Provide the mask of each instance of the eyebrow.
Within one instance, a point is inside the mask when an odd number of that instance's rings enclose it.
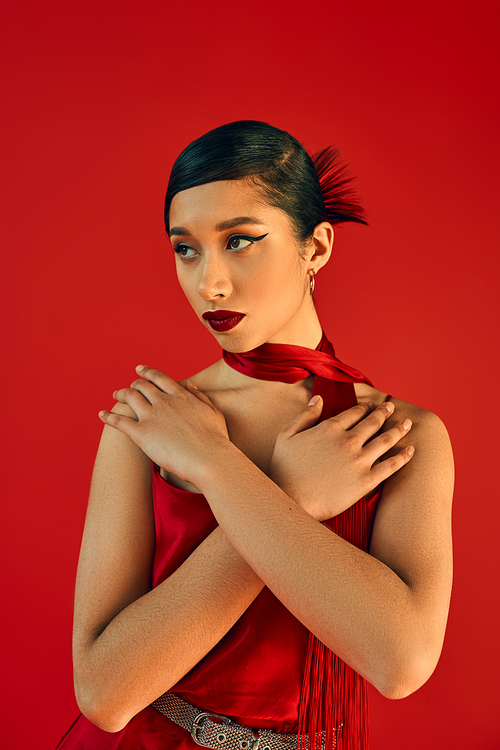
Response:
[[[263,222],[259,219],[253,217],[243,216],[229,219],[219,223],[214,227],[216,231],[220,232],[245,224],[250,224],[264,226]],[[169,237],[175,235],[190,236],[189,230],[181,226],[170,228]]]

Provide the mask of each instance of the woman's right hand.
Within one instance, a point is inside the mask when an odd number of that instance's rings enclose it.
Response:
[[[221,441],[225,443],[229,441],[224,415],[215,407],[210,398],[188,380],[184,388],[163,372],[141,365],[136,369],[140,375],[129,387],[114,391],[113,398],[129,407],[137,418],[116,412],[102,411],[98,414],[104,423],[124,433],[157,465],[186,481],[196,484],[197,480],[196,471],[210,461]]]
[[[384,454],[396,445],[411,430],[411,420],[403,420],[381,434],[377,434],[394,411],[394,406],[390,401],[376,408],[371,404],[361,403],[317,425],[323,405],[322,399],[318,396],[317,401],[300,413],[289,426],[278,435],[270,465],[269,477],[277,484],[294,500],[319,522],[340,514],[409,462],[415,452],[412,446],[404,448],[394,455],[383,459]]]

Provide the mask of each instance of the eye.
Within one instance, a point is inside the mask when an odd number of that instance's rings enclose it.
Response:
[[[233,250],[241,250],[247,247],[251,244],[250,240],[241,236],[232,236],[228,241],[227,248]]]
[[[268,234],[266,234],[259,237],[255,237],[247,235],[234,235],[230,237],[227,244],[227,248],[231,250],[241,250],[245,249],[255,242],[262,240]]]
[[[194,249],[184,244],[180,244],[173,248],[176,255],[183,259],[191,259],[196,252]]]

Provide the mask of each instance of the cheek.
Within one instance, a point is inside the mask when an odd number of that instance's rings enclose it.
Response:
[[[259,295],[265,294],[273,285],[273,277],[272,268],[270,268],[268,264],[262,264],[249,273],[247,279],[242,280],[244,284],[252,288],[254,292]]]
[[[266,264],[254,272],[248,279],[244,280],[240,288],[248,304],[253,310],[254,314],[267,316],[270,310],[280,305],[280,299],[283,295],[283,286],[284,284],[283,275],[279,273],[271,266]]]
[[[189,275],[184,273],[182,268],[177,267],[177,276],[178,282],[184,294],[190,303],[193,304],[194,298],[194,292],[193,279],[189,277]]]
[[[303,280],[305,273],[293,257],[286,257],[280,261],[267,264],[253,275],[251,287],[253,291],[252,298],[256,300],[271,300],[274,310],[289,310],[296,307],[302,300],[304,287]]]

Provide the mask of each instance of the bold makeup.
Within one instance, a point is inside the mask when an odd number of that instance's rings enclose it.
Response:
[[[209,325],[217,332],[225,332],[230,330],[236,326],[245,316],[245,314],[227,310],[218,310],[216,311],[210,311],[202,314],[202,318],[208,321]]]
[[[245,248],[236,248],[231,244],[234,242],[247,241],[249,245],[262,240],[269,235],[267,233],[257,237],[251,235],[239,234],[231,235],[227,242],[227,249],[235,251],[247,249]],[[174,252],[182,258],[189,259],[181,254],[193,249],[184,243],[179,243],[177,246],[173,246]],[[184,228],[176,227],[171,231],[171,236],[173,236]]]

